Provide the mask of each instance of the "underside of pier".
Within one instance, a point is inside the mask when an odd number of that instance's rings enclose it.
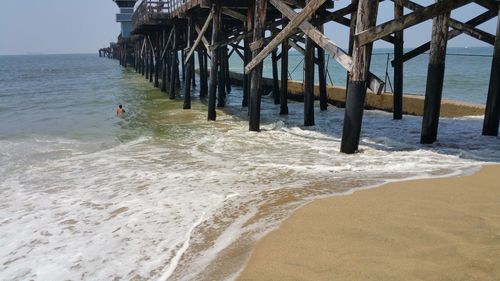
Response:
[[[404,62],[429,51],[429,58],[421,136],[421,143],[427,144],[435,142],[437,138],[445,65],[447,42],[458,35],[465,34],[493,46],[493,54],[483,130],[483,135],[497,136],[500,116],[500,29],[498,21],[500,2],[495,0],[437,0],[433,5],[423,6],[409,0],[391,0],[394,18],[382,23],[376,23],[381,0],[344,0],[350,3],[339,9],[334,6],[339,1],[322,0],[144,0],[136,6],[132,19],[132,37],[119,39],[117,43],[107,48],[99,50],[100,55],[119,59],[122,65],[133,67],[173,99],[182,97],[184,109],[190,109],[192,89],[195,85],[195,58],[199,67],[199,96],[208,100],[207,120],[216,120],[216,107],[225,107],[226,96],[231,92],[231,82],[229,78],[229,58],[236,55],[244,62],[243,98],[241,104],[249,109],[249,130],[260,131],[263,62],[267,57],[271,57],[273,72],[273,96],[275,104],[280,104],[280,114],[288,114],[287,100],[288,60],[288,50],[292,48],[304,55],[304,126],[314,126],[314,89],[315,73],[319,74],[319,105],[321,110],[327,110],[325,54],[330,55],[348,74],[341,152],[354,154],[358,149],[367,90],[379,95],[384,89],[384,81],[370,72],[370,65],[373,43],[378,40],[389,42],[394,48],[393,119],[402,119]],[[432,31],[429,35],[430,41],[414,49],[404,51],[404,30],[426,21],[432,21]],[[342,49],[324,33],[324,25],[334,21],[350,29],[349,48]],[[464,22],[451,18],[451,11],[468,5],[478,7],[476,17]],[[497,33],[493,34],[480,30],[477,26],[497,17]]]

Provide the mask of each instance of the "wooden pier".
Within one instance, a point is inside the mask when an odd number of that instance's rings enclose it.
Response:
[[[243,93],[242,106],[249,108],[249,130],[260,131],[260,114],[262,91],[262,66],[264,58],[271,57],[274,102],[281,105],[278,114],[287,114],[288,51],[291,47],[304,55],[304,126],[314,126],[314,68],[318,68],[320,110],[327,110],[326,89],[325,54],[329,55],[347,71],[348,79],[341,149],[345,153],[355,153],[358,149],[367,90],[381,95],[385,82],[370,72],[373,41],[385,40],[394,45],[394,92],[393,105],[394,119],[401,119],[403,106],[403,71],[405,62],[430,50],[421,137],[421,143],[428,144],[436,141],[438,128],[445,67],[446,47],[449,40],[461,34],[465,34],[494,46],[493,56],[483,130],[483,135],[498,136],[500,110],[500,0],[438,0],[433,4],[425,7],[409,0],[393,0],[394,18],[376,26],[377,14],[381,0],[348,0],[350,5],[336,10],[333,0],[144,0],[135,7],[132,18],[132,35],[128,38],[119,38],[118,42],[109,48],[99,50],[99,54],[119,59],[123,66],[131,66],[174,99],[184,97],[183,109],[191,109],[192,90],[195,85],[195,58],[199,67],[199,96],[208,99],[207,120],[216,120],[216,107],[225,107],[226,95],[231,93],[231,81],[229,77],[229,57],[236,55],[244,62]],[[404,30],[425,21],[432,21],[432,31],[429,42],[404,53]],[[332,20],[350,28],[349,48],[345,51],[324,34],[324,25]],[[465,22],[461,22],[450,17],[452,10],[471,4],[483,7],[477,16]],[[490,34],[476,27],[481,24],[496,17],[498,21],[496,34]],[[133,0],[114,0],[118,2],[136,2]],[[281,64],[281,75],[278,70],[278,60]],[[411,12],[404,13],[405,8]]]

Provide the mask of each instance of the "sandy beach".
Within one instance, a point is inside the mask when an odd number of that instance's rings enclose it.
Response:
[[[500,194],[500,165],[487,165],[474,175],[449,178],[417,180],[390,183],[377,188],[316,201],[299,209],[277,229],[258,242],[247,265],[238,280],[500,280]]]

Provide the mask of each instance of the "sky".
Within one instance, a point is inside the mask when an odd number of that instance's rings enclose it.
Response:
[[[115,22],[115,15],[119,10],[115,3],[111,0],[18,0],[16,1],[2,1],[0,12],[0,55],[27,54],[95,53],[100,48],[107,46],[110,42],[115,41],[120,31],[120,24]],[[429,41],[431,37],[431,21],[427,21],[405,31],[405,47],[413,47]],[[348,44],[348,28],[330,22],[325,28],[325,34],[341,47],[345,48]],[[465,21],[482,13],[485,9],[475,4],[469,4],[453,13],[452,17],[458,20]],[[449,47],[478,46],[487,46],[487,44],[462,34],[449,42]],[[391,1],[384,1],[380,5],[377,23],[379,24],[392,19],[393,9]],[[498,20],[494,19],[478,27],[495,35]],[[350,0],[335,1],[335,10],[350,4]],[[435,2],[432,0],[415,0],[420,4],[425,6]],[[386,43],[377,41],[374,47],[391,47]]]

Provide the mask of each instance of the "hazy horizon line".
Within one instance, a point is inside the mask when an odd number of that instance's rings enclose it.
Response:
[[[57,52],[31,52],[21,53],[1,54],[0,52],[0,56],[28,56],[33,55],[31,56],[41,55],[39,56],[46,55],[81,55],[94,54],[98,54],[98,50],[97,50],[93,52],[63,52],[65,53]],[[482,45],[484,46],[448,46],[448,48],[465,48],[463,49],[472,48],[493,48],[493,46],[486,46]],[[374,47],[373,49],[375,50],[386,49],[392,49],[392,47]],[[419,46],[414,46],[410,47],[405,47],[405,49],[412,49],[417,47]],[[297,50],[290,50],[292,52]],[[344,49],[346,48],[342,47],[340,48]]]

